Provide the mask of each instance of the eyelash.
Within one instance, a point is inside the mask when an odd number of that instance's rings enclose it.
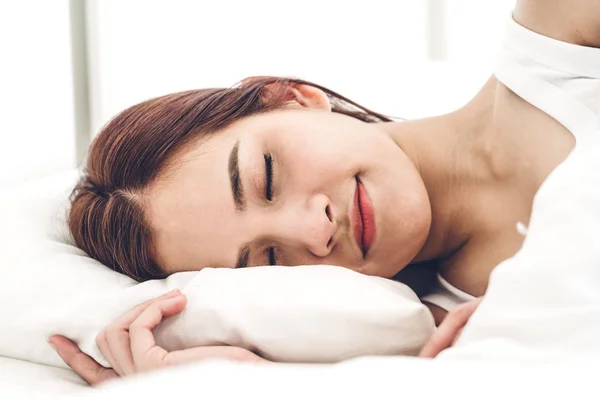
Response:
[[[266,177],[265,192],[265,197],[268,201],[272,201],[274,189],[273,170],[273,162],[271,154],[264,154],[265,166]]]
[[[276,252],[274,247],[270,247],[269,249],[268,247],[268,253],[269,265],[273,266],[278,265],[278,260]]]
[[[268,201],[272,201],[274,194],[273,164],[273,156],[269,153],[264,154],[266,180],[265,181],[265,197]],[[278,259],[276,251],[274,247],[270,247],[267,249],[268,259],[268,263],[273,266],[278,264]]]

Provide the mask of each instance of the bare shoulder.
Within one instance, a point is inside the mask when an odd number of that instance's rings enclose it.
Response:
[[[476,297],[485,296],[491,273],[500,263],[514,255],[521,247],[523,243],[523,236],[517,233],[514,226],[511,231],[483,232],[475,236],[457,253],[443,263],[441,269],[444,278],[451,284],[457,288]]]
[[[600,47],[600,0],[517,0],[513,14],[513,18],[521,25],[539,34],[570,43],[591,47]]]

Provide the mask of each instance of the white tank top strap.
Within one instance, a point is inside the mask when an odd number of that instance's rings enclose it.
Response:
[[[431,293],[421,298],[422,301],[438,306],[448,312],[457,306],[463,303],[476,299],[477,298],[453,286],[438,273],[437,276],[437,285]]]

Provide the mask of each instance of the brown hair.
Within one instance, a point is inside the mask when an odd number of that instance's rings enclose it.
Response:
[[[144,198],[145,189],[167,170],[175,155],[185,149],[187,145],[225,128],[230,124],[244,117],[281,108],[289,98],[289,85],[300,84],[310,85],[325,92],[330,100],[333,112],[344,114],[366,122],[389,122],[390,118],[370,110],[324,87],[299,79],[268,77],[253,77],[231,88],[195,90],[176,93],[148,100],[127,109],[117,115],[104,127],[91,144],[84,173],[71,195],[71,206],[68,219],[70,232],[76,245],[90,256],[114,270],[125,274],[139,281],[151,279],[164,278],[166,274],[157,263],[153,254],[153,235],[145,217]]]

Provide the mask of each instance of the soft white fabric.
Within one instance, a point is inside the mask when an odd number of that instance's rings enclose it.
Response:
[[[408,287],[400,283],[364,275],[339,267],[326,266],[280,267],[265,267],[236,270],[218,269],[173,274],[169,278],[137,284],[129,278],[112,271],[86,256],[69,242],[65,220],[68,192],[75,182],[76,172],[0,192],[0,252],[2,256],[0,290],[3,300],[0,304],[0,355],[58,366],[65,365],[45,341],[51,334],[62,334],[77,341],[82,350],[108,366],[95,345],[95,337],[106,326],[131,307],[178,287],[188,296],[188,305],[182,314],[167,321],[157,332],[157,340],[169,350],[206,344],[230,344],[257,350],[270,359],[281,361],[330,362],[367,354],[415,354],[434,330],[432,315]]]
[[[214,360],[154,372],[123,381],[117,381],[95,390],[82,392],[67,399],[166,399],[175,397],[179,399],[231,399],[292,400],[375,399],[379,400],[460,398],[462,400],[551,399],[579,399],[594,398],[598,390],[596,380],[598,363],[574,362],[567,365],[554,364],[550,365],[525,364],[517,362],[502,364],[487,362],[441,362],[411,357],[363,357],[336,364],[305,365],[287,364],[254,365]]]
[[[249,268],[240,270],[224,269],[207,269],[198,273],[183,290],[192,306],[191,310],[169,320],[156,330],[157,342],[171,351],[197,346],[224,343],[256,350],[270,360],[292,362],[335,362],[362,355],[416,355],[434,329],[433,319],[428,310],[407,286],[387,279],[366,276],[341,267],[317,265],[290,268],[276,267]]]
[[[42,365],[25,361],[0,357],[0,399],[15,400],[22,399],[26,400],[41,399],[63,399],[67,395],[83,391],[87,391],[91,389],[85,382],[72,371],[67,369]]]
[[[571,399],[588,398],[597,391],[596,376],[599,362],[574,361],[567,364],[523,364],[517,360],[506,364],[480,361],[470,362],[455,360],[448,362],[399,356],[383,357],[362,357],[334,364],[248,364],[218,360],[212,360],[170,368],[115,381],[96,388],[87,387],[69,370],[0,357],[0,398],[12,400],[79,399],[203,399],[300,399],[350,399],[355,398],[398,399],[398,397],[434,399],[447,397],[449,393],[461,393],[461,399],[499,399],[513,398],[516,390],[523,399]]]
[[[595,136],[600,128],[600,49],[576,45],[548,38],[525,28],[509,17],[504,42],[498,56],[494,71],[495,77],[510,89],[525,100],[554,118],[563,125],[576,136],[578,145],[584,143],[588,136]]]

